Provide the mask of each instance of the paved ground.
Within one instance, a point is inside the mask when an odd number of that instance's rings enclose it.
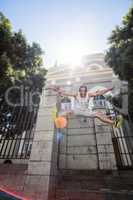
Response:
[[[99,172],[93,171],[95,172],[85,171],[74,171],[70,170],[68,171],[62,171],[59,176],[58,181],[56,193],[56,199],[59,200],[133,200],[133,173],[132,171],[128,172],[115,173],[115,174],[111,172],[110,173],[106,172]]]

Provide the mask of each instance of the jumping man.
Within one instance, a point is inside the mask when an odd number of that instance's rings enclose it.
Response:
[[[97,118],[102,121],[102,122],[107,123],[114,126],[115,127],[120,128],[121,124],[122,126],[123,119],[122,115],[118,115],[115,121],[111,119],[106,115],[101,112],[93,111],[92,109],[88,108],[88,104],[91,97],[94,97],[102,95],[108,92],[113,90],[113,88],[110,88],[93,92],[87,90],[87,86],[83,85],[84,86],[80,86],[79,90],[80,91],[74,94],[65,92],[66,91],[61,90],[61,88],[57,86],[51,86],[45,89],[50,89],[54,91],[58,92],[59,95],[67,96],[76,98],[75,99],[75,104],[74,109],[73,109],[69,112],[63,113],[59,113],[60,116],[66,116],[70,114],[75,114],[73,115],[88,117]]]

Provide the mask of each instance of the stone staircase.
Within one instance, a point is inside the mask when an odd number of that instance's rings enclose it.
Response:
[[[118,173],[117,171],[111,172],[113,171],[102,171],[72,170],[62,170],[59,172],[56,190],[56,200],[133,200],[133,171],[126,171],[122,172],[122,171]]]

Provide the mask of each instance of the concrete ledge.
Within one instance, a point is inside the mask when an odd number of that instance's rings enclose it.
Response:
[[[89,145],[87,146],[80,146],[76,147],[72,146],[74,147],[69,147],[67,150],[67,154],[79,155],[82,154],[80,155],[89,154],[96,154],[97,153],[96,150],[96,146],[94,145],[95,146],[91,145],[93,146]]]
[[[52,118],[49,117],[48,119],[48,116],[39,116],[37,120],[36,132],[37,131],[52,130],[54,130],[54,123],[52,119]]]
[[[39,160],[37,161],[46,160],[51,160],[52,150],[52,141],[34,141],[33,144],[30,160]]]
[[[68,160],[67,165],[67,167],[70,169],[97,169],[97,156],[95,155],[83,155],[85,156],[81,155],[73,155],[75,156],[70,155],[68,156],[67,157],[67,162]]]
[[[85,134],[88,135],[88,134],[93,135],[94,133],[94,128],[92,127],[93,128],[88,127],[90,128],[86,127],[84,128],[68,128],[68,135],[74,135],[72,136],[77,135],[81,135],[81,136]]]
[[[85,145],[89,145],[87,146],[91,145],[95,145],[95,139],[94,135],[85,135],[83,136],[68,136],[68,144],[69,146],[82,145],[80,144]]]
[[[30,161],[28,168],[28,174],[34,175],[38,175],[38,176],[40,175],[45,176],[43,175],[49,176],[50,175],[51,163],[52,162],[45,161],[39,162],[31,161],[33,162]]]
[[[52,141],[54,136],[54,135],[53,131],[47,130],[48,131],[44,131],[40,130],[42,131],[37,131],[37,134],[35,134],[34,141]]]

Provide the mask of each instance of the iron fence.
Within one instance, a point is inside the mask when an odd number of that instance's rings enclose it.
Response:
[[[118,129],[114,129],[114,134],[112,139],[115,153],[117,164],[118,169],[124,170],[125,169],[133,169],[133,134],[129,125],[129,123],[127,119],[124,119],[124,122],[122,127]]]
[[[31,109],[33,110],[31,111],[27,109],[29,108],[24,106],[22,107],[11,107],[5,104],[1,104],[0,107],[0,159],[28,159],[30,155],[33,140],[35,123],[36,123],[37,112],[38,108]]]

